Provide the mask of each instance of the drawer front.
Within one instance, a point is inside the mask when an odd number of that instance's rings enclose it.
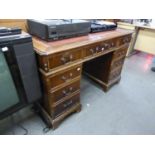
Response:
[[[113,54],[113,59],[118,59],[126,56],[126,55],[128,48],[126,47],[124,48],[120,48],[122,49],[116,50]]]
[[[118,42],[119,46],[127,43],[130,43],[131,39],[131,35],[126,35],[128,36],[124,36],[118,39],[119,43]]]
[[[48,57],[48,64],[49,70],[53,69],[54,68],[62,66],[73,62],[78,60],[82,58],[82,50],[71,50],[69,51],[63,52],[51,55]]]
[[[115,60],[111,63],[111,70],[114,70],[115,68],[122,67],[123,63],[124,65],[124,60],[126,59],[122,58],[121,59]]]
[[[81,77],[81,73],[82,67],[83,66],[79,65],[75,67],[73,67],[70,69],[66,71],[64,71],[54,76],[50,76],[45,79],[44,81],[46,81],[46,83],[47,91],[51,91],[51,89],[52,89],[57,86],[58,86],[67,82],[69,82],[75,78],[79,77],[80,75]]]
[[[85,57],[89,56],[102,52],[104,52],[113,48],[116,47],[116,39],[112,39],[112,40],[105,41],[97,44],[92,45],[86,48],[86,50]]]
[[[109,77],[109,81],[112,81],[119,77],[121,73],[122,68],[120,68],[110,73]]]
[[[67,99],[67,100],[62,102],[55,106],[51,106],[52,110],[51,108],[52,113],[53,114],[51,114],[53,118],[56,118],[57,117],[70,108],[75,105],[75,104],[80,102],[80,94],[79,93],[75,95],[69,99]]]
[[[50,96],[51,100],[53,103],[58,101],[64,98],[65,97],[66,97],[72,94],[73,93],[74,93],[79,90],[80,90],[80,80],[79,80],[71,84],[69,84],[69,85],[58,90],[54,92],[51,92]]]

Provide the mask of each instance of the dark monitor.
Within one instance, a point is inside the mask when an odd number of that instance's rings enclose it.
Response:
[[[2,119],[7,116],[29,104],[31,104],[40,100],[42,96],[41,93],[40,84],[37,67],[35,55],[34,50],[33,52],[32,40],[31,36],[27,34],[19,34],[21,35],[8,36],[4,37],[0,37],[0,119]]]

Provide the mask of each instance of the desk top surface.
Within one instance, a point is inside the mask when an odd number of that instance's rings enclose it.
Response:
[[[81,46],[90,45],[88,44],[96,43],[100,41],[102,41],[114,38],[119,37],[130,34],[134,33],[133,32],[133,31],[121,29],[118,28],[118,29],[111,31],[102,32],[96,33],[92,33],[85,36],[82,36],[73,38],[65,39],[57,41],[50,42],[44,41],[36,37],[33,37],[33,44],[34,48],[39,55],[47,55],[63,51],[71,49],[80,47]]]

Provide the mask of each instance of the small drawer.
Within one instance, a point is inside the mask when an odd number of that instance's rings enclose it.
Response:
[[[127,52],[128,47],[127,49],[127,47],[123,48],[120,48],[122,49],[116,50],[113,54],[113,59],[118,59],[122,57],[125,57]]]
[[[117,60],[116,60],[111,63],[111,70],[113,70],[114,69],[122,66],[124,62],[124,58],[122,58]]]
[[[88,47],[87,47],[85,51],[86,51],[85,56],[85,57],[93,55],[99,52],[100,50],[100,45],[94,44],[96,45],[92,45]]]
[[[75,49],[73,50],[65,51],[58,53],[50,55],[46,57],[47,61],[47,63],[42,66],[46,66],[42,69],[47,72],[57,67],[58,67],[74,62],[82,58],[82,50],[77,49],[75,50]]]
[[[79,65],[75,67],[72,67],[69,69],[65,71],[61,72],[56,75],[52,75],[47,77],[43,77],[44,79],[44,83],[46,86],[47,91],[50,91],[54,88],[58,86],[67,82],[69,82],[75,78],[79,77],[80,75],[81,77],[81,73],[82,67],[83,66]]]
[[[79,80],[71,84],[69,84],[69,85],[58,90],[54,92],[51,92],[50,96],[52,96],[50,98],[52,99],[50,99],[53,103],[58,101],[64,98],[65,97],[66,97],[72,94],[73,93],[74,93],[79,90],[80,90],[80,80]]]
[[[131,39],[131,35],[127,35],[127,36],[122,37],[118,39],[119,43],[118,42],[119,46],[127,43],[130,43]]]
[[[73,96],[69,99],[68,99],[65,101],[59,103],[55,105],[51,105],[51,111],[52,113],[51,114],[53,118],[56,118],[57,117],[70,108],[75,105],[75,104],[80,102],[80,93],[77,94]]]
[[[108,50],[112,48],[116,47],[116,39],[110,39],[112,40],[108,40],[101,43],[102,52],[103,51]]]
[[[118,77],[119,75],[120,77],[121,71],[122,68],[119,68],[119,69],[110,73],[109,80],[112,81]]]
[[[86,48],[86,56],[85,54],[86,57],[89,56],[93,55],[97,53],[103,52],[115,47],[116,47],[116,40],[114,39],[112,40],[105,41],[97,44],[95,44]]]

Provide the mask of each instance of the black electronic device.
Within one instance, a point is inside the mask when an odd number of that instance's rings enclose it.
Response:
[[[0,38],[1,36],[12,35],[21,34],[21,29],[16,27],[12,28],[0,27]]]
[[[73,20],[56,19],[57,20],[50,19],[46,19],[44,20],[27,20],[28,27],[29,31],[29,33],[42,39],[47,41],[58,40],[68,38],[75,37],[83,35],[87,35],[90,31],[91,24],[89,21],[83,20],[71,19]]]
[[[115,23],[111,22],[104,21],[92,20],[91,25],[91,33],[99,32],[106,31],[114,30],[118,27],[117,26]]]
[[[2,119],[27,105],[40,101],[42,96],[39,79],[36,61],[35,53],[33,49],[32,40],[31,36],[26,33],[21,34],[8,36],[6,36],[0,37],[0,119]]]

